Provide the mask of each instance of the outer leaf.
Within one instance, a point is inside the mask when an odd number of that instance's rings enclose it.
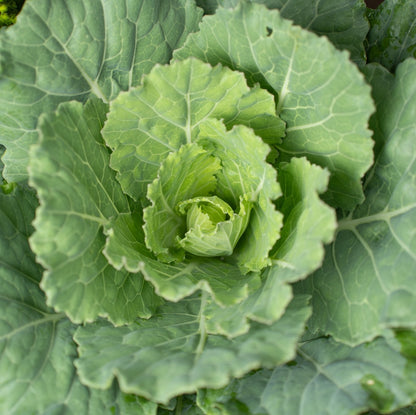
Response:
[[[128,326],[115,328],[102,321],[78,329],[76,336],[80,357],[76,364],[79,373],[85,383],[94,387],[107,388],[111,383],[114,375],[118,378],[122,390],[133,392],[159,402],[167,403],[170,398],[179,394],[192,392],[201,387],[224,387],[229,381],[231,376],[240,376],[252,369],[262,365],[273,366],[291,359],[295,342],[301,331],[308,312],[304,299],[295,302],[282,319],[270,327],[259,325],[253,326],[250,333],[230,341],[221,336],[206,335],[204,310],[206,297],[203,293],[202,298],[187,299],[175,304],[167,304],[160,308],[159,315],[147,321],[139,321]]]
[[[151,287],[140,277],[117,271],[110,265],[101,253],[105,243],[102,227],[113,217],[124,211],[129,211],[128,201],[115,179],[114,173],[109,166],[109,153],[101,138],[100,133],[106,114],[107,106],[98,100],[89,100],[84,108],[81,103],[74,102],[62,104],[57,112],[43,117],[41,123],[41,141],[31,151],[30,182],[37,190],[41,204],[34,223],[36,231],[31,240],[31,245],[39,260],[46,269],[41,286],[47,294],[48,304],[60,311],[65,311],[74,322],[91,321],[99,315],[109,317],[115,324],[130,321],[138,316],[149,317],[159,302],[154,295]]]
[[[364,1],[348,0],[341,2],[337,2],[333,0],[311,0],[306,2],[302,0],[249,0],[249,2],[257,3],[266,5],[270,9],[276,9],[280,10],[281,16],[294,21],[294,23],[319,35],[328,37],[333,44],[340,50],[346,49],[350,51],[352,60],[359,64],[364,64],[366,60],[364,47],[364,43],[369,27],[368,21],[366,18],[366,6]],[[243,0],[217,0],[216,3],[225,6],[235,6]],[[212,12],[213,8],[212,1],[205,1],[206,5],[204,8],[207,12]],[[200,0],[199,3],[205,3]]]
[[[324,415],[328,414],[353,415],[360,414],[371,408],[382,413],[388,413],[410,403],[415,397],[415,358],[405,357],[400,353],[403,346],[387,333],[388,340],[379,338],[371,343],[352,348],[325,338],[311,340],[303,344],[299,349],[297,359],[284,366],[277,367],[273,371],[262,370],[236,380],[220,393],[209,390],[198,394],[198,404],[209,414],[287,415]],[[395,415],[404,414],[412,415],[411,411],[399,410]],[[377,413],[371,411],[368,415]]]
[[[178,301],[200,289],[211,293],[216,303],[226,307],[239,302],[246,298],[250,289],[255,289],[258,285],[258,275],[253,273],[244,276],[237,267],[215,259],[187,261],[175,264],[168,264],[158,261],[145,246],[142,226],[143,222],[140,214],[134,213],[133,215],[127,214],[122,214],[110,225],[107,231],[108,236],[104,253],[112,265],[117,269],[124,268],[129,271],[135,273],[141,272],[145,278],[153,284],[157,294],[170,301]]]
[[[42,271],[29,247],[27,240],[33,229],[30,224],[33,219],[37,201],[35,193],[26,186],[15,188],[12,193],[5,195],[0,190],[0,283],[1,287],[0,306],[2,312],[0,318],[0,405],[1,414],[16,415],[38,414],[93,415],[100,413],[108,413],[112,410],[119,411],[127,415],[136,413],[139,404],[145,415],[156,414],[156,405],[133,398],[135,404],[129,404],[130,397],[123,395],[115,385],[107,391],[96,391],[82,386],[76,376],[73,360],[76,355],[76,348],[72,338],[75,327],[61,314],[56,314],[46,305],[44,295],[38,286]]]
[[[243,378],[234,380],[224,388],[215,390],[211,389],[202,389],[198,391],[197,400],[197,404],[204,412],[204,414],[215,415],[270,415],[260,404],[260,399],[270,377],[270,371],[266,370],[260,370],[247,376],[248,381]]]
[[[278,141],[283,134],[283,123],[275,114],[275,104],[272,96],[260,88],[249,89],[243,75],[219,66],[214,68],[195,59],[189,59],[182,62],[173,62],[168,66],[157,66],[144,78],[141,86],[121,95],[111,105],[108,120],[103,131],[103,135],[107,143],[114,151],[111,161],[112,167],[118,171],[118,178],[125,193],[137,200],[143,200],[149,183],[155,179],[160,165],[170,152],[178,150],[181,145],[194,141],[199,131],[200,124],[208,118],[221,119],[228,128],[241,124],[252,128],[261,136],[269,141]]]
[[[402,408],[392,413],[391,415],[414,415],[416,410],[416,406],[414,405],[404,408]],[[379,415],[375,412],[371,411],[365,414],[366,415]]]
[[[348,59],[348,53],[337,51],[328,40],[301,29],[282,19],[277,11],[267,9],[263,6],[242,2],[234,9],[219,8],[214,16],[205,16],[198,32],[189,36],[183,48],[175,52],[174,56],[179,59],[195,56],[214,65],[220,63],[245,73],[250,84],[258,82],[278,97],[277,111],[280,117],[287,123],[286,136],[279,148],[282,158],[287,160],[294,156],[306,156],[310,161],[330,169],[331,176],[327,198],[332,204],[346,208],[353,207],[363,200],[361,178],[372,162],[372,143],[367,125],[373,106],[369,89],[358,70]]]
[[[314,314],[310,323],[312,329],[324,331],[347,343],[354,344],[374,338],[386,327],[416,327],[416,287],[414,281],[414,270],[416,262],[415,224],[416,220],[416,144],[415,140],[416,128],[414,117],[416,110],[416,60],[410,59],[398,66],[393,86],[388,100],[378,101],[376,141],[381,144],[379,156],[368,178],[366,189],[367,198],[364,204],[349,215],[340,219],[335,241],[329,249],[322,269],[307,280],[301,291],[313,293]],[[373,76],[374,89],[383,88],[385,84],[377,84],[386,77]]]
[[[293,366],[283,366],[274,370],[261,398],[262,405],[271,414],[319,415],[326,414],[355,415],[371,408],[384,413],[392,411],[410,403],[415,397],[416,383],[415,368],[416,360],[407,359],[400,354],[400,348],[396,341],[379,339],[371,343],[352,348],[324,338],[305,343],[299,350],[299,356]]]
[[[412,1],[400,0],[385,0],[378,8],[369,15],[371,29],[368,35],[368,62],[378,62],[393,72],[399,63],[410,57],[416,57],[416,3]]]
[[[7,30],[2,30],[0,38],[0,56],[1,72],[0,83],[2,92],[0,104],[0,131],[1,141],[8,149],[4,159],[6,165],[5,176],[9,181],[19,181],[27,178],[28,149],[37,139],[36,124],[40,114],[55,109],[60,102],[71,100],[86,101],[92,93],[105,101],[114,99],[120,91],[138,84],[143,74],[149,72],[155,63],[169,62],[173,48],[180,46],[188,33],[197,29],[200,15],[192,0],[156,0],[150,2],[146,0],[131,1],[127,0],[93,0],[86,2],[82,0],[27,0],[16,24]]]
[[[271,256],[274,265],[263,273],[263,282],[260,288],[251,294],[244,302],[223,310],[217,308],[213,311],[208,323],[210,331],[224,333],[230,336],[240,334],[248,329],[247,317],[266,324],[270,324],[280,318],[292,297],[292,290],[288,283],[302,279],[319,267],[322,262],[324,254],[323,243],[329,243],[332,239],[336,224],[334,212],[319,199],[319,193],[325,192],[328,181],[328,173],[317,166],[312,165],[304,158],[293,158],[290,163],[282,163],[278,173],[283,195],[277,202],[278,208],[284,215],[284,223],[282,231],[282,236],[277,242]]]

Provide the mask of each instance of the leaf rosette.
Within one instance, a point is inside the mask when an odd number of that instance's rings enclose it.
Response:
[[[281,224],[281,215],[271,202],[281,194],[280,188],[276,180],[276,172],[265,160],[270,148],[247,127],[237,126],[228,132],[219,120],[207,120],[201,125],[195,142],[182,145],[177,152],[171,152],[161,164],[157,178],[148,186],[147,197],[153,203],[144,209],[146,244],[163,262],[183,261],[186,257],[219,257],[224,260],[228,258],[239,266],[243,272],[258,271],[271,263],[268,254],[279,235]],[[251,238],[242,238],[246,234],[259,235],[259,243],[253,246]]]
[[[121,238],[121,222],[115,221],[106,228],[108,237],[105,254],[116,269],[124,267],[133,272],[141,271],[156,288],[156,292],[166,299],[177,301],[200,287],[210,291],[219,305],[238,303],[248,295],[248,286],[258,279],[258,273],[272,263],[269,253],[279,237],[283,215],[277,210],[273,201],[281,196],[276,169],[266,161],[271,149],[268,143],[279,142],[284,130],[284,123],[276,116],[273,96],[263,89],[248,87],[244,75],[219,65],[215,67],[192,58],[164,66],[157,66],[144,78],[141,86],[121,95],[113,101],[102,134],[108,146],[113,150],[110,163],[124,192],[133,198],[143,211],[143,222],[132,226],[137,228],[128,236],[132,250],[125,254],[126,237]],[[228,300],[220,300],[220,294],[224,289],[209,276],[212,264],[216,264],[215,276],[230,280],[230,274],[234,274],[234,294],[227,294]],[[189,288],[184,291],[184,277],[194,279]],[[133,248],[134,241],[143,241],[141,249]]]

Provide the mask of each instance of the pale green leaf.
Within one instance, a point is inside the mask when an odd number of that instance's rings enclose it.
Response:
[[[348,60],[348,53],[338,51],[328,40],[300,28],[281,18],[277,10],[269,10],[261,5],[242,2],[234,9],[219,8],[214,16],[205,16],[198,32],[188,36],[184,46],[174,53],[174,58],[183,59],[193,56],[215,65],[219,63],[244,72],[250,84],[259,83],[274,94],[278,100],[277,107],[278,115],[287,123],[286,136],[277,146],[284,161],[294,156],[305,156],[312,162],[328,168],[331,173],[328,192],[325,197],[332,204],[350,209],[363,200],[361,178],[372,163],[372,141],[367,126],[369,117],[373,111],[370,89],[357,68]]]
[[[241,197],[235,213],[231,206],[216,196],[201,196],[179,203],[180,210],[186,215],[187,221],[187,231],[183,239],[179,240],[179,244],[188,252],[197,256],[213,257],[218,256],[232,255],[234,248],[247,227],[249,221],[252,204],[250,200],[246,197]]]
[[[322,268],[306,281],[299,291],[313,294],[314,313],[310,323],[310,328],[332,334],[336,338],[353,345],[377,337],[385,327],[416,327],[416,290],[414,275],[416,260],[416,140],[416,127],[414,115],[416,111],[416,60],[409,59],[397,67],[395,79],[390,81],[389,99],[382,99],[384,94],[377,94],[377,128],[374,140],[380,145],[376,164],[369,174],[365,187],[367,197],[365,202],[349,215],[340,218],[335,241],[329,248]],[[373,76],[374,90],[384,88],[386,76]]]
[[[280,186],[277,182],[276,173],[272,166],[266,163],[266,158],[271,148],[244,126],[235,126],[228,133],[220,121],[212,120],[200,124],[197,142],[205,148],[209,149],[221,162],[222,169],[217,175],[218,183],[214,193],[235,207],[239,206],[243,197],[253,203],[248,225],[231,258],[232,261],[236,261],[243,271],[258,271],[271,264],[269,253],[279,236],[282,222],[282,215],[276,210],[272,201],[281,196]]]
[[[114,99],[121,90],[126,90],[139,83],[143,74],[148,72],[157,63],[165,63],[170,60],[173,49],[181,45],[189,32],[196,30],[201,15],[192,0],[133,0],[90,0],[86,2],[82,0],[27,0],[16,24],[0,33],[0,84],[1,88],[0,115],[0,129],[1,143],[8,147],[4,160],[6,166],[5,177],[10,181],[19,181],[27,178],[28,153],[30,145],[37,141],[36,125],[40,115],[56,108],[60,102],[71,100],[85,101],[93,94],[105,101]]]
[[[414,1],[402,0],[384,0],[376,10],[370,13],[369,17],[371,28],[368,37],[367,53],[369,62],[378,62],[393,72],[396,69],[397,65],[409,57],[416,57],[416,4]]]
[[[133,324],[122,327],[114,327],[104,321],[78,328],[75,339],[78,344],[80,358],[75,362],[83,382],[93,387],[107,388],[116,376],[122,390],[132,392],[158,402],[167,403],[169,399],[179,394],[192,392],[202,387],[223,387],[229,382],[231,377],[241,376],[248,371],[262,366],[273,367],[293,358],[296,340],[303,329],[304,323],[309,314],[309,309],[305,305],[305,298],[296,300],[281,319],[271,326],[253,325],[249,333],[230,341],[221,336],[207,334],[205,323],[205,304],[206,294],[202,294],[201,298],[196,297],[183,300],[175,304],[166,304],[160,308],[158,314],[146,321],[138,320]]]
[[[183,261],[186,250],[179,244],[179,239],[184,238],[188,229],[185,215],[180,212],[179,204],[195,197],[211,195],[215,190],[217,183],[216,175],[221,169],[220,159],[215,157],[195,143],[191,143],[182,147],[176,152],[172,152],[162,163],[157,177],[148,187],[147,197],[153,203],[144,209],[143,216],[145,223],[144,229],[146,237],[146,245],[157,255],[158,259],[164,262]]]
[[[252,289],[258,288],[259,280],[258,275],[254,273],[243,275],[237,266],[230,265],[218,259],[212,258],[205,260],[201,258],[174,264],[169,264],[158,261],[146,247],[144,242],[143,223],[140,213],[122,214],[106,229],[108,236],[104,253],[110,263],[117,269],[124,268],[133,273],[141,272],[146,280],[150,281],[155,288],[157,294],[170,301],[178,301],[200,289],[207,291],[211,294],[215,302],[223,306],[229,306],[243,300]]]
[[[310,163],[304,158],[294,158],[288,163],[280,163],[278,171],[279,182],[284,196],[276,201],[277,209],[284,214],[284,225],[281,233],[281,237],[277,242],[271,254],[272,258],[281,269],[279,272],[286,274],[286,280],[293,282],[306,276],[321,265],[324,256],[323,243],[327,244],[332,241],[336,227],[335,211],[320,200],[319,195],[325,192],[327,188],[329,177],[328,171]]]
[[[42,117],[40,128],[40,143],[32,147],[30,169],[30,184],[37,189],[40,203],[34,223],[36,231],[31,238],[31,245],[39,262],[46,268],[41,285],[47,296],[49,304],[59,311],[65,311],[74,322],[91,321],[100,316],[108,316],[115,324],[130,321],[138,316],[149,317],[158,302],[151,286],[140,277],[113,268],[102,254],[106,239],[101,230],[113,216],[129,211],[128,199],[122,192],[109,165],[109,152],[101,138],[100,132],[106,115],[107,105],[95,99],[87,102],[84,107],[81,103],[73,102],[61,104],[57,112]]]
[[[208,324],[212,332],[218,332],[231,336],[238,335],[247,331],[249,326],[247,318],[266,324],[270,324],[280,318],[292,297],[292,290],[289,284],[304,278],[320,266],[323,260],[324,252],[323,244],[328,243],[332,240],[336,226],[335,213],[319,199],[319,194],[325,192],[328,181],[328,173],[316,165],[312,165],[304,158],[293,158],[290,163],[282,163],[279,168],[278,175],[283,195],[276,203],[278,208],[284,215],[284,220],[281,237],[277,242],[270,255],[273,265],[262,274],[262,286],[256,291],[251,292],[248,298],[242,302],[230,308],[224,309],[215,308],[212,312]]]
[[[249,90],[243,75],[220,66],[214,68],[195,59],[189,59],[182,62],[173,62],[168,66],[156,66],[143,80],[141,86],[119,96],[110,106],[110,112],[103,133],[106,143],[114,150],[111,160],[111,165],[118,173],[117,177],[125,193],[137,200],[143,200],[149,183],[155,179],[160,165],[170,152],[178,150],[181,145],[193,142],[198,135],[201,123],[208,118],[221,119],[228,128],[241,124],[252,128],[267,141],[277,142],[283,134],[283,123],[275,114],[275,105],[273,96],[258,87]]]

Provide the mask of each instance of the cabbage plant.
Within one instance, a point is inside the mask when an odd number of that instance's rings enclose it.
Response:
[[[416,397],[416,328],[415,233],[416,33],[414,29],[416,10],[411,1],[387,0],[375,11],[368,10],[363,0],[295,0],[89,0],[27,0],[14,25],[0,30],[0,141],[2,181],[0,195],[0,303],[0,410],[8,414],[203,414],[302,415],[380,413],[412,414]]]

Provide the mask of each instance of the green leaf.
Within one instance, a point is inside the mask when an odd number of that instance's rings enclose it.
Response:
[[[107,316],[116,324],[134,320],[137,316],[148,317],[160,302],[154,295],[152,287],[141,278],[123,271],[117,271],[109,264],[101,252],[105,244],[105,237],[101,230],[113,216],[129,211],[128,200],[121,190],[109,165],[109,151],[102,141],[100,133],[108,106],[99,100],[94,99],[87,102],[84,107],[81,103],[73,102],[62,104],[57,112],[42,117],[40,125],[40,142],[31,149],[30,184],[37,190],[40,204],[34,223],[36,231],[31,238],[31,245],[39,262],[46,268],[41,285],[47,295],[49,304],[59,311],[64,311],[75,322],[91,321],[100,316]]]
[[[193,56],[215,65],[219,63],[244,72],[250,85],[256,82],[273,93],[278,100],[277,113],[287,124],[286,137],[277,147],[280,151],[281,160],[288,160],[294,156],[305,156],[312,162],[328,168],[331,174],[326,200],[337,206],[350,209],[363,200],[361,178],[372,163],[372,141],[367,126],[369,117],[373,110],[370,89],[357,69],[348,59],[348,53],[337,51],[328,40],[294,26],[289,21],[282,19],[276,10],[267,10],[264,6],[242,2],[234,9],[219,8],[214,16],[205,16],[198,32],[188,36],[184,46],[174,53],[174,58],[183,59]]]
[[[280,197],[281,193],[280,187],[277,181],[275,170],[266,162],[266,158],[270,151],[270,147],[243,125],[234,127],[228,133],[220,121],[212,120],[200,124],[200,131],[197,138],[197,142],[209,151],[221,161],[222,169],[217,175],[217,186],[214,193],[235,207],[239,206],[245,199],[253,204],[248,225],[231,258],[232,261],[236,261],[244,272],[253,271],[259,271],[271,264],[269,253],[279,236],[283,216],[276,210],[272,201]]]
[[[27,0],[16,24],[0,33],[0,82],[2,93],[0,105],[0,137],[7,150],[4,160],[6,166],[5,177],[8,181],[19,181],[27,179],[28,152],[30,145],[37,142],[38,138],[35,128],[40,114],[56,109],[59,103],[73,99],[84,102],[93,94],[105,101],[114,99],[121,90],[126,90],[139,83],[143,74],[148,73],[154,64],[168,62],[174,49],[182,44],[188,33],[197,29],[201,14],[192,0],[156,0],[151,2],[144,0],[132,1],[122,0],[93,0],[86,2],[82,0],[73,0],[69,3],[64,0]]]
[[[304,278],[321,265],[324,254],[323,243],[328,243],[332,240],[336,224],[334,212],[319,199],[319,194],[325,192],[328,181],[328,173],[318,166],[312,165],[304,158],[293,158],[290,163],[281,163],[278,173],[283,195],[276,203],[278,208],[284,215],[284,224],[281,232],[282,236],[277,242],[271,254],[273,266],[268,268],[262,275],[262,285],[255,291],[251,292],[248,298],[242,302],[230,308],[224,309],[215,308],[212,312],[208,323],[211,331],[233,336],[246,332],[249,326],[247,318],[266,324],[270,324],[280,318],[292,297],[292,290],[289,284]]]
[[[205,414],[214,415],[269,415],[269,412],[261,406],[261,397],[266,387],[272,371],[263,369],[250,374],[240,379],[235,379],[224,388],[220,389],[202,389],[198,391],[197,400],[198,406],[202,408]]]
[[[198,393],[198,404],[210,414],[216,414],[215,409],[222,408],[224,414],[277,415],[320,415],[325,414],[358,415],[369,409],[384,413],[389,413],[412,402],[415,398],[415,358],[407,359],[400,354],[400,346],[390,333],[386,333],[387,339],[380,338],[368,344],[364,344],[354,348],[338,343],[328,338],[312,339],[301,344],[298,350],[298,355],[295,360],[272,370],[260,370],[236,380],[221,391],[209,390]],[[395,415],[414,414],[410,411],[399,410]],[[242,408],[241,412],[235,411],[235,407]],[[367,414],[377,415],[372,411]]]
[[[237,266],[230,265],[218,259],[211,258],[207,260],[202,259],[173,264],[169,264],[158,261],[150,251],[145,246],[143,229],[142,228],[143,222],[140,214],[136,212],[132,214],[121,214],[109,225],[106,232],[108,236],[104,253],[110,263],[118,270],[124,268],[133,273],[142,273],[145,279],[151,282],[157,294],[170,301],[178,301],[200,289],[207,291],[211,294],[216,303],[222,306],[229,306],[243,300],[251,290],[258,287],[259,281],[258,275],[254,273],[243,275]]]
[[[373,85],[372,94],[374,100],[376,104],[377,110],[370,119],[370,129],[374,132],[373,139],[375,140],[374,151],[374,158],[377,160],[385,144],[388,137],[384,135],[383,128],[384,119],[390,116],[390,109],[384,105],[384,102],[388,102],[391,98],[391,92],[395,87],[395,77],[389,71],[379,64],[373,63],[365,66],[362,70],[369,84]]]
[[[250,214],[252,203],[246,198],[241,197],[238,212],[234,212],[230,205],[216,196],[200,196],[180,203],[179,208],[182,213],[186,214],[188,230],[183,239],[179,240],[179,244],[188,252],[194,255],[199,256],[213,257],[217,256],[232,255],[234,248],[247,227],[250,218]]]
[[[249,90],[243,75],[220,66],[214,68],[195,59],[189,59],[182,62],[173,62],[168,66],[156,66],[143,80],[141,86],[121,95],[111,104],[108,119],[102,133],[108,146],[114,150],[111,160],[111,165],[118,173],[117,177],[125,193],[137,200],[144,200],[148,185],[156,178],[159,167],[170,152],[178,150],[181,145],[195,141],[202,122],[209,118],[221,119],[228,128],[241,124],[252,128],[267,141],[278,142],[284,130],[282,121],[275,115],[275,104],[272,96],[258,87]]]
[[[414,117],[416,109],[416,60],[410,59],[398,66],[388,100],[377,101],[377,128],[375,138],[381,147],[374,167],[369,174],[365,187],[367,197],[365,203],[346,216],[340,217],[335,242],[328,248],[323,267],[307,280],[298,291],[312,293],[314,313],[310,322],[311,329],[329,333],[336,338],[349,344],[357,344],[371,339],[381,334],[384,328],[393,327],[416,328],[416,288],[414,282],[414,268],[416,264],[416,249],[414,227],[416,220],[416,186],[414,178],[416,174],[416,143],[414,139],[416,132]],[[385,87],[385,76],[372,76],[375,90]]]
[[[310,163],[304,158],[294,158],[288,163],[280,163],[279,168],[279,182],[282,188],[283,197],[276,202],[278,210],[284,214],[284,224],[281,237],[277,242],[271,255],[282,268],[281,272],[288,274],[286,280],[293,282],[306,276],[321,265],[324,256],[323,245],[332,241],[336,227],[335,212],[319,199],[319,195],[325,192],[327,188],[329,177],[328,171]]]
[[[179,204],[199,196],[207,196],[215,191],[217,179],[215,175],[221,168],[220,160],[194,143],[190,143],[181,147],[177,152],[170,153],[160,167],[157,178],[149,185],[147,197],[152,202],[151,206],[144,209],[143,215],[145,223],[144,229],[146,237],[146,245],[157,255],[158,259],[164,262],[180,261],[184,259],[185,250],[179,243],[179,238],[183,239],[187,231],[187,224],[186,217],[180,210]]]
[[[358,64],[363,65],[366,61],[366,57],[364,47],[364,41],[367,35],[369,28],[368,20],[366,18],[366,6],[364,1],[350,0],[346,0],[342,2],[338,2],[331,0],[313,0],[305,1],[299,0],[295,1],[283,0],[249,0],[249,2],[263,4],[270,9],[276,9],[280,10],[281,16],[292,21],[296,24],[304,28],[321,36],[326,36],[338,49],[342,50],[347,49],[351,54],[351,59]],[[216,7],[220,4],[226,7],[234,7],[243,0],[215,0]],[[204,1],[200,1],[196,3],[207,3],[204,8],[207,12],[212,13],[214,8],[213,0]]]
[[[114,375],[118,378],[121,388],[161,403],[167,403],[169,399],[179,394],[192,392],[202,387],[216,388],[225,386],[232,377],[242,375],[250,370],[264,365],[269,367],[283,363],[293,357],[295,343],[310,312],[305,305],[305,298],[297,300],[281,320],[270,326],[254,325],[249,334],[241,336],[231,341],[221,336],[207,334],[205,324],[205,306],[206,294],[202,294],[201,298],[194,297],[175,304],[164,304],[157,315],[146,321],[141,321],[122,327],[114,327],[102,320],[78,329],[75,339],[79,346],[79,358],[75,364],[84,383],[93,387],[106,388],[112,383]]]
[[[34,192],[26,186],[18,186],[9,194],[0,193],[0,283],[1,287],[0,306],[2,311],[0,320],[0,413],[10,415],[42,414],[93,415],[100,413],[109,413],[113,408],[127,415],[137,413],[137,404],[146,415],[156,414],[156,405],[133,397],[134,405],[128,402],[129,396],[120,393],[119,389],[115,384],[107,391],[88,389],[79,382],[72,360],[76,357],[76,347],[72,339],[75,326],[68,321],[63,314],[56,314],[46,305],[44,293],[40,290],[38,284],[42,274],[42,269],[36,262],[27,240],[33,230],[31,224],[38,203]]]
[[[371,28],[368,37],[368,43],[367,50],[369,62],[378,62],[391,71],[395,71],[397,65],[409,57],[416,57],[416,5],[413,1],[399,0],[385,0],[376,10],[370,13],[369,17]]]
[[[409,404],[415,399],[416,381],[416,361],[404,358],[399,352],[397,343],[391,339],[387,341],[381,338],[367,344],[352,348],[328,339],[324,338],[310,341],[301,346],[294,365],[277,367],[272,373],[261,397],[262,406],[271,414],[320,415],[324,413],[335,413],[341,415],[354,415],[370,409],[386,413]]]

